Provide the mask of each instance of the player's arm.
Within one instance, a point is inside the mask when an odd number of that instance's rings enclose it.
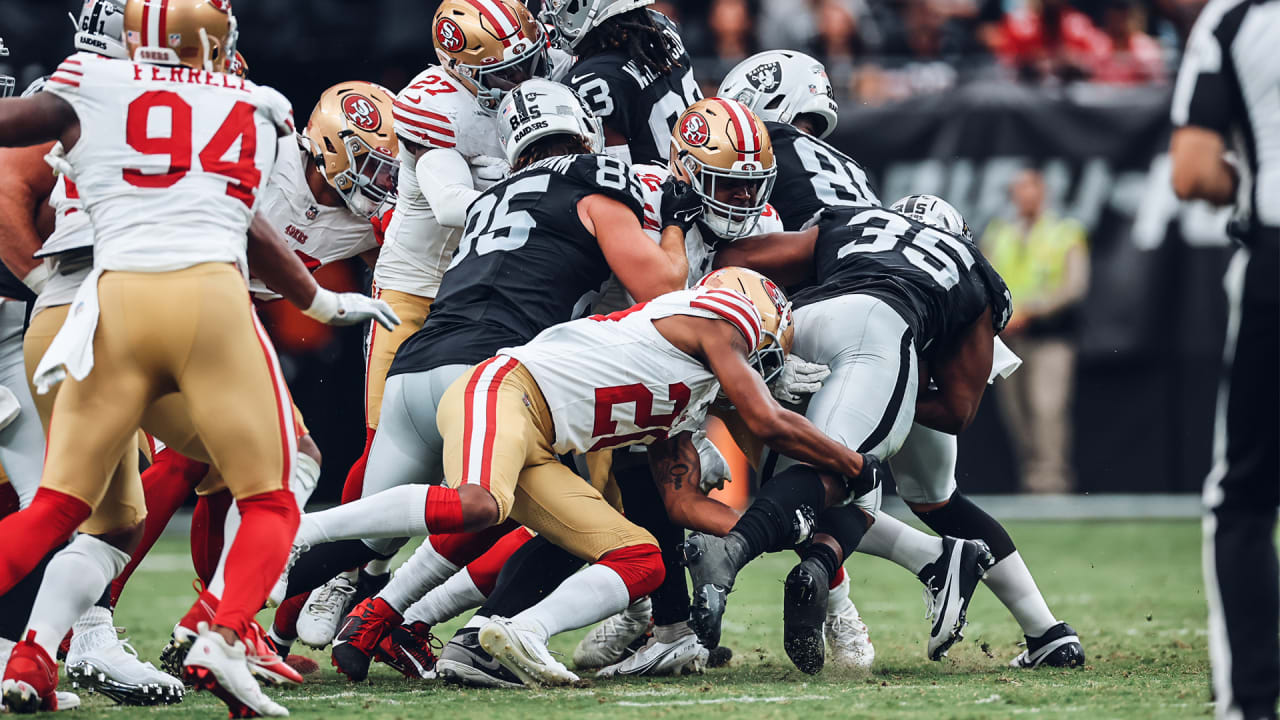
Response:
[[[51,147],[50,142],[36,146],[0,149],[0,167],[5,169],[0,175],[0,260],[14,275],[30,285],[35,281],[27,279],[32,273],[43,267],[43,263],[32,256],[44,243],[35,221],[41,208],[53,190],[56,178],[43,159]]]
[[[1203,199],[1218,205],[1229,205],[1233,201],[1239,175],[1227,160],[1224,138],[1229,134],[1233,104],[1231,100],[1232,82],[1228,76],[1229,68],[1224,62],[1224,52],[1215,30],[1222,17],[1215,13],[1202,13],[1190,35],[1176,82],[1171,107],[1171,119],[1175,129],[1171,137],[1170,152],[1172,168],[1171,179],[1176,194],[1183,199]]]
[[[976,415],[991,372],[993,360],[994,336],[990,305],[970,327],[957,344],[931,363],[929,371],[936,389],[924,389],[917,398],[915,422],[945,433],[958,434],[970,425]]]
[[[704,494],[700,488],[701,465],[698,452],[693,442],[691,432],[685,432],[668,439],[656,442],[648,447],[647,453],[652,475],[670,519],[676,524],[687,529],[722,536],[727,534],[741,517],[738,511]]]
[[[638,302],[645,302],[663,294],[686,288],[689,269],[684,247],[684,233],[678,227],[670,226],[664,229],[657,247],[646,234],[636,214],[620,201],[601,194],[592,194],[581,199],[577,206],[579,217],[585,228],[595,236],[608,264],[631,296]]]
[[[456,150],[445,148],[435,148],[424,151],[416,161],[415,170],[421,189],[439,224],[447,227],[460,228],[465,225],[467,208],[482,193],[475,188],[470,168],[465,158]]]
[[[51,92],[39,92],[25,98],[11,98],[0,100],[0,147],[19,147],[39,144],[60,139],[69,151],[79,136],[79,120],[71,104]]]
[[[1219,206],[1231,204],[1234,200],[1239,178],[1236,170],[1227,159],[1223,136],[1212,130],[1194,125],[1174,129],[1171,139],[1170,152],[1172,167],[1172,182],[1175,193],[1181,200],[1202,199]]]
[[[750,268],[785,286],[804,284],[812,279],[814,274],[814,252],[818,231],[816,226],[801,231],[769,233],[740,239],[717,250],[714,260],[714,268],[734,266]]]

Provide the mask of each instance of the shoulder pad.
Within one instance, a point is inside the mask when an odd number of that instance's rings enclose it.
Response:
[[[92,66],[92,58],[83,53],[75,53],[64,60],[50,77],[48,89],[53,90],[71,88],[79,88],[87,68]]]
[[[458,130],[456,126],[456,103],[459,98],[471,103],[471,96],[440,67],[434,66],[421,73],[396,95],[393,107],[396,135],[426,146],[440,148],[453,148],[457,145]]]

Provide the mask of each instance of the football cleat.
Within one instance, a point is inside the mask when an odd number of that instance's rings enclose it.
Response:
[[[361,682],[367,678],[370,664],[381,642],[398,626],[404,621],[401,615],[382,599],[377,597],[364,600],[347,615],[334,642],[332,652],[332,664],[352,682]]]
[[[447,683],[475,687],[504,688],[521,688],[525,686],[521,678],[502,665],[480,646],[479,629],[474,627],[464,627],[458,631],[442,650],[436,665],[437,674]]]
[[[995,562],[987,544],[979,540],[962,540],[946,536],[943,540],[943,551],[939,558],[921,571],[919,577],[925,585],[923,595],[926,606],[926,618],[933,621],[927,648],[928,658],[939,661],[954,644],[963,639],[962,631],[967,623],[966,616],[967,608],[973,593],[984,574]]]
[[[344,618],[354,605],[355,585],[343,575],[339,575],[311,592],[296,623],[298,640],[305,645],[321,650],[332,643]]]
[[[869,638],[869,631],[849,597],[849,580],[847,574],[843,582],[829,593],[824,629],[828,655],[832,663],[839,668],[864,670],[871,669],[875,656],[875,649]]]
[[[607,618],[588,633],[576,647],[573,656],[575,667],[581,669],[594,669],[616,664],[625,657],[627,650],[636,639],[644,635],[652,626],[652,603],[646,595],[621,612]]]
[[[815,674],[821,671],[825,663],[825,650],[823,634],[826,612],[829,581],[825,568],[815,559],[806,559],[792,569],[785,580],[783,612],[784,616],[784,649],[796,667],[807,674]]]
[[[296,685],[304,683],[302,675],[283,659],[277,651],[276,646],[268,637],[264,629],[255,621],[250,624],[249,637],[245,639],[247,643],[246,654],[250,670],[257,679],[264,684],[275,686]]]
[[[294,544],[291,548],[290,552],[280,576],[270,592],[266,601],[266,607],[273,608],[278,606],[287,598],[287,591],[289,574],[300,556],[310,549],[309,545],[303,544]]]
[[[35,631],[28,631],[25,639],[15,644],[9,656],[0,685],[0,695],[8,712],[27,714],[43,711],[54,711],[58,709],[58,695],[56,691],[58,680],[57,662],[35,641]]]
[[[442,643],[430,632],[431,626],[424,622],[416,622],[396,627],[382,640],[374,657],[376,661],[386,664],[410,679],[432,679],[436,677],[437,656],[435,650],[442,647]]]
[[[141,661],[133,647],[119,636],[119,629],[108,624],[94,626],[75,634],[68,653],[65,670],[74,687],[99,693],[122,705],[160,705],[182,702],[184,687],[180,680],[155,668],[151,663]]]
[[[689,572],[693,587],[689,624],[705,647],[712,650],[720,644],[721,624],[726,607],[727,595],[731,591],[739,566],[732,555],[729,540],[695,532],[681,547],[685,564]]]
[[[1039,637],[1033,638],[1026,635],[1026,649],[1009,663],[1012,668],[1031,669],[1043,666],[1074,668],[1084,666],[1085,658],[1082,646],[1074,629],[1064,622],[1059,622]]]
[[[665,676],[703,673],[709,657],[709,651],[701,645],[696,636],[691,633],[666,644],[652,637],[638,652],[625,659],[602,669],[597,673],[597,677],[628,676]]]
[[[710,650],[707,662],[707,668],[718,668],[727,666],[731,662],[733,655],[732,648],[722,645]]]
[[[579,681],[578,676],[552,657],[544,639],[533,630],[522,626],[509,619],[495,617],[479,629],[480,645],[501,664],[522,679],[526,685],[567,685]]]
[[[226,704],[231,718],[274,717],[288,717],[288,710],[273,701],[263,693],[250,668],[249,657],[244,643],[238,639],[233,645],[228,644],[221,635],[210,630],[207,623],[200,623],[197,639],[191,647],[184,664],[184,680],[198,691],[203,690],[210,691]]]
[[[63,691],[56,691],[57,711],[73,710],[80,707],[81,702],[79,697],[74,693]],[[0,678],[3,678],[7,662],[16,643],[0,637]],[[2,695],[0,695],[0,712],[4,712],[5,708]]]
[[[169,643],[162,650],[160,655],[161,667],[164,671],[175,677],[182,678],[184,674],[183,665],[187,653],[197,637],[199,624],[204,623],[212,624],[220,599],[208,592],[200,581],[196,579],[191,586],[199,593],[196,601],[175,627]]]

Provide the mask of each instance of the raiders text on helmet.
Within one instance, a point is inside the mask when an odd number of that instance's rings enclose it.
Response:
[[[547,75],[548,69],[546,52],[548,43],[541,26],[518,0],[443,0],[433,19],[433,41],[440,61],[447,71],[475,96],[482,109],[490,113],[496,112],[503,96],[522,81]]]
[[[236,23],[228,0],[127,0],[124,19],[125,45],[131,58],[139,62],[168,65],[182,65],[201,70],[224,73],[230,58],[234,56],[237,36]]]
[[[522,83],[504,99],[499,110],[498,129],[508,162],[514,166],[524,150],[538,140],[549,135],[563,134],[582,136],[593,152],[601,152],[604,145],[602,125],[578,95],[566,86],[548,80],[534,79]]]
[[[124,42],[124,22],[125,4],[124,0],[85,0],[78,18],[72,17],[72,21],[76,28],[74,46],[79,50],[90,52],[116,59],[127,59],[129,55]]]
[[[698,282],[697,287],[725,288],[744,293],[755,307],[761,318],[763,330],[760,341],[748,359],[759,371],[766,382],[772,381],[781,371],[784,360],[791,350],[794,332],[791,303],[780,288],[770,279],[755,271],[739,267],[727,267],[709,273]]]
[[[690,106],[677,120],[673,133],[670,167],[676,176],[691,183],[703,200],[705,211],[701,222],[719,237],[733,239],[745,236],[753,230],[766,207],[777,175],[771,141],[762,121],[740,102],[717,97],[702,100]]]
[[[369,82],[351,81],[335,85],[324,92],[312,113],[301,140],[327,181],[343,198],[350,211],[361,217],[371,217],[394,198],[399,166],[399,149],[392,116],[393,96],[384,88]]]
[[[833,97],[831,86],[823,65],[813,57],[794,51],[765,51],[748,58],[737,65],[726,75],[719,88],[718,96],[740,100],[763,120],[791,124],[797,115],[810,114],[820,117],[825,125],[816,134],[823,139],[834,130],[838,119],[838,107]]]

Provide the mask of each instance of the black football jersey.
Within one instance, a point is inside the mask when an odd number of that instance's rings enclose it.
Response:
[[[627,139],[632,163],[666,163],[670,150],[672,129],[680,114],[690,105],[703,98],[694,76],[692,62],[673,23],[662,14],[650,11],[662,30],[674,39],[679,52],[679,66],[665,77],[655,77],[640,69],[630,56],[621,51],[609,51],[578,60],[562,78],[562,82],[575,90],[606,126]]]
[[[913,329],[915,345],[923,353],[932,347],[946,347],[974,322],[990,304],[995,332],[1000,332],[1008,321],[1012,309],[1010,294],[1003,280],[972,241],[930,227],[885,208],[871,206],[856,208],[833,208],[823,212],[817,220],[818,233],[814,253],[816,284],[797,293],[793,300],[796,308],[838,296],[858,293],[874,296],[893,307]]]
[[[769,201],[781,215],[786,231],[797,230],[825,208],[840,206],[879,206],[881,202],[872,189],[864,170],[857,162],[824,141],[785,123],[765,122],[773,147],[778,176]]]
[[[531,165],[484,192],[469,207],[463,234],[452,262],[445,273],[425,325],[399,348],[388,374],[424,371],[450,364],[474,365],[494,355],[501,348],[525,344],[547,327],[573,319],[587,310],[612,273],[595,238],[580,222],[576,204],[586,195],[603,194],[623,202],[643,223],[643,200],[638,182],[626,164],[606,155],[589,154],[555,157]]]

